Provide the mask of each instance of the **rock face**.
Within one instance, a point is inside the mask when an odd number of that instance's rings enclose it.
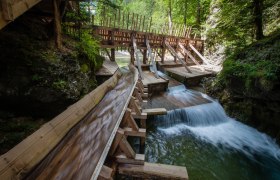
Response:
[[[52,39],[52,27],[39,19],[29,18],[28,16],[24,16],[0,31],[0,96],[0,107],[1,111],[7,111],[21,116],[44,117],[53,117],[63,111],[65,108],[96,87],[96,83],[94,73],[94,68],[90,68],[90,63],[86,59],[81,59],[77,50],[77,42],[68,37],[63,37],[65,50],[59,51],[54,47],[54,43]]]
[[[218,98],[229,115],[248,124],[253,125],[262,131],[266,132],[276,138],[279,143],[280,137],[280,58],[280,54],[279,50],[280,46],[280,33],[276,33],[276,34],[259,42],[257,42],[237,53],[233,56],[228,58],[224,63],[224,68],[216,79],[208,79],[205,84],[209,94]]]

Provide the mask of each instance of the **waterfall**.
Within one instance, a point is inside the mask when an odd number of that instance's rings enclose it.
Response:
[[[201,95],[210,101],[210,103],[203,104],[185,108],[168,111],[167,115],[156,116],[153,122],[158,128],[162,132],[170,136],[173,135],[183,134],[187,131],[192,133],[194,137],[218,147],[220,146],[239,151],[250,157],[261,154],[267,156],[272,157],[278,161],[277,163],[279,166],[280,156],[280,149],[275,140],[264,133],[262,133],[255,129],[233,119],[227,116],[222,106],[216,101],[204,94]],[[178,96],[178,100],[183,99]],[[173,90],[177,91],[178,87]],[[170,93],[172,93],[171,89]]]
[[[198,126],[206,126],[213,125],[229,121],[229,119],[225,113],[224,110],[219,103],[218,103],[214,101],[213,102],[205,104],[190,107],[181,109],[177,109],[170,111],[168,111],[167,115],[164,115],[155,117],[155,122],[158,127],[168,128],[169,127],[179,124],[183,123],[189,126],[197,127]]]

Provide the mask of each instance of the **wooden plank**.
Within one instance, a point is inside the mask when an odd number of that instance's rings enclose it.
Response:
[[[120,163],[121,164],[127,164],[142,165],[145,163],[145,155],[143,154],[137,154],[136,153],[135,158],[131,159],[133,158],[129,158],[124,154],[119,154],[121,155],[117,155],[116,158],[116,162]]]
[[[104,165],[103,165],[100,172],[99,177],[98,175],[98,180],[113,180],[112,176],[113,172],[113,169],[110,168]]]
[[[132,112],[132,117],[135,119],[147,119],[147,113],[142,113],[139,115],[138,115],[134,112]]]
[[[150,179],[174,179],[187,180],[189,179],[188,175],[187,170],[185,167],[169,165],[151,163],[145,162],[144,165],[121,164],[120,164],[118,168],[118,172],[121,174],[126,175],[137,178]]]
[[[146,137],[146,129],[140,128],[139,127],[138,131],[134,130],[131,128],[126,127],[125,129],[124,127],[124,131],[125,135],[129,136],[140,137]]]
[[[143,113],[147,113],[147,115],[166,115],[167,114],[167,110],[164,108],[154,108],[152,109],[143,109],[142,113],[143,111]]]

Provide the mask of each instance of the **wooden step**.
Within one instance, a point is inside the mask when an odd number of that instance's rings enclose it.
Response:
[[[154,108],[152,109],[143,109],[142,113],[143,111],[143,113],[147,113],[147,115],[166,115],[167,114],[167,110],[164,108]]]
[[[144,165],[121,164],[120,163],[118,170],[119,174],[127,175],[133,177],[146,179],[174,179],[189,180],[187,170],[185,167],[169,165],[150,163],[145,162]]]

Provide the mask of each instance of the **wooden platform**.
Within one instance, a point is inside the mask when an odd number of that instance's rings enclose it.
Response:
[[[193,66],[189,66],[189,69],[193,72],[191,73],[187,72],[185,68],[184,67],[180,67],[164,68],[165,72],[171,77],[183,83],[188,86],[194,86],[199,84],[200,80],[204,77],[208,77],[214,75],[214,73],[206,70],[201,69],[200,66],[195,65]]]
[[[144,165],[135,165],[129,164],[123,165],[119,165],[118,169],[120,174],[129,175],[136,178],[151,179],[174,179],[189,180],[188,176],[187,169],[184,167],[168,165],[160,164],[149,163],[145,162]]]
[[[155,93],[162,92],[166,90],[168,86],[168,80],[163,78],[163,77],[156,78],[154,74],[152,72],[148,71],[143,71],[143,75],[144,79],[142,81],[144,86],[147,87],[148,87],[148,93],[150,94]]]

